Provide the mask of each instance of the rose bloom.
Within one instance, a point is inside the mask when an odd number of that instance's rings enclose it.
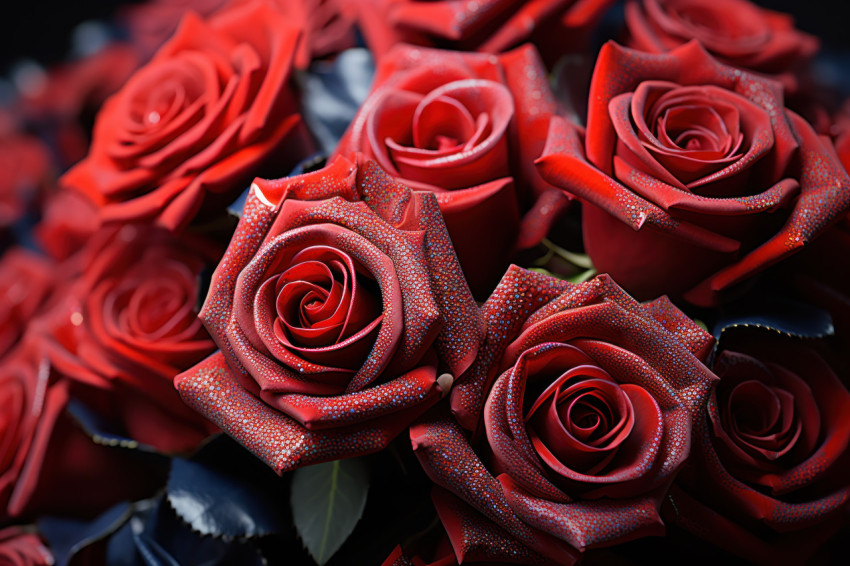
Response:
[[[371,51],[379,59],[396,44],[402,42],[426,46],[495,53],[508,50],[528,41],[540,47],[549,62],[553,62],[563,53],[580,46],[608,8],[613,4],[613,0],[519,0],[458,2],[451,0],[426,1],[420,0],[366,0],[352,3],[358,10],[358,22]]]
[[[297,27],[302,35],[294,60],[295,68],[307,69],[313,59],[329,56],[356,45],[353,14],[344,0],[272,0],[271,4],[284,16],[289,26]],[[141,4],[124,6],[120,19],[126,22],[132,43],[144,53],[152,53],[172,35],[187,12],[194,12],[206,17],[253,0],[151,0]]]
[[[626,23],[628,31],[627,46],[650,53],[665,53],[696,38],[717,60],[733,66],[770,75],[782,75],[786,85],[795,85],[792,72],[814,56],[819,47],[818,39],[795,28],[792,16],[762,8],[748,0],[629,0],[625,6]]]
[[[665,518],[726,549],[758,564],[801,563],[843,523],[850,498],[850,394],[824,359],[802,341],[765,332],[737,340],[717,357],[713,368],[721,379],[703,414],[695,421],[692,462],[683,471],[671,496]]]
[[[43,305],[53,287],[54,268],[51,261],[37,254],[21,248],[12,248],[4,253],[0,259],[0,358],[13,347],[23,333],[29,321]]]
[[[462,275],[432,193],[413,191],[389,178],[373,161],[338,158],[323,170],[275,181],[255,180],[229,248],[213,276],[209,294],[199,316],[222,351],[175,379],[182,398],[280,473],[300,466],[378,451],[439,399],[454,377],[462,374],[474,360],[485,324]]]
[[[51,566],[55,565],[55,559],[36,533],[23,527],[11,526],[0,530],[0,564],[11,566]]]
[[[335,151],[339,156],[363,152],[401,182],[417,190],[434,191],[464,272],[475,295],[485,299],[506,269],[511,252],[518,246],[528,247],[539,242],[568,200],[562,197],[550,208],[535,207],[520,229],[520,217],[544,192],[559,193],[540,178],[532,163],[542,151],[550,118],[558,110],[545,71],[534,48],[529,45],[499,56],[446,51],[397,45],[380,61],[371,92]]]
[[[171,385],[173,377],[203,359],[214,350],[214,344],[197,318],[199,273],[217,257],[214,250],[206,250],[202,241],[179,240],[166,231],[145,226],[126,225],[120,228],[106,228],[96,233],[81,254],[72,259],[80,272],[68,274],[68,290],[33,324],[52,363],[63,376],[102,391],[103,402],[96,409],[110,421],[121,424],[126,435],[135,440],[167,452],[191,450],[214,429],[183,404]]]
[[[638,298],[650,298],[666,292],[703,307],[727,300],[744,290],[740,285],[767,267],[791,255],[816,238],[850,207],[850,179],[837,159],[830,141],[817,136],[806,121],[783,107],[779,83],[719,64],[696,41],[662,55],[645,54],[608,43],[601,50],[592,79],[586,137],[583,143],[577,130],[562,120],[553,120],[547,147],[538,163],[543,177],[584,201],[582,221],[585,247],[598,271],[606,272]]]
[[[32,517],[43,514],[91,517],[122,499],[143,497],[153,492],[163,478],[133,451],[95,444],[65,410],[73,394],[86,398],[88,391],[62,378],[42,355],[38,342],[28,337],[15,350],[0,361],[0,521],[6,522],[9,517]]]
[[[29,212],[35,209],[42,193],[50,181],[51,164],[48,148],[37,138],[15,131],[10,124],[5,124],[5,117],[0,115],[0,180],[0,229],[5,229],[21,219]]]
[[[43,250],[56,260],[65,260],[84,248],[86,243],[98,230],[100,223],[95,206],[84,196],[74,191],[68,190],[58,190],[47,198],[42,208],[41,220],[33,227],[33,234],[39,245]]]
[[[604,275],[577,285],[512,266],[482,309],[490,324],[487,337],[473,366],[451,392],[453,415],[433,411],[410,427],[412,445],[426,472],[438,486],[433,499],[459,561],[488,559],[532,563],[544,557],[559,564],[575,563],[584,549],[614,545],[643,536],[664,533],[658,511],[669,485],[689,454],[692,418],[701,411],[716,378],[702,363],[714,340],[663,297],[642,306]],[[463,428],[480,431],[469,437]]]
[[[285,18],[266,1],[258,1],[219,13],[206,22],[190,12],[175,35],[103,107],[96,118],[90,154],[61,178],[60,183],[89,197],[100,209],[104,221],[146,220],[155,222],[170,229],[181,229],[196,217],[220,216],[255,174],[264,170],[287,170],[310,151],[311,144],[302,125],[289,83],[292,59],[298,40],[298,30],[290,27]]]

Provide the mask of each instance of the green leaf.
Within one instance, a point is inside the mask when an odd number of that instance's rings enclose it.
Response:
[[[550,251],[565,261],[577,267],[587,270],[593,267],[590,257],[586,254],[582,254],[569,251],[561,247],[547,239],[543,239],[541,243]]]
[[[595,269],[591,268],[578,274],[565,279],[571,283],[577,284],[585,282],[589,280],[594,277],[597,273]]]
[[[345,459],[298,469],[294,473],[292,483],[291,502],[295,527],[308,551],[319,565],[325,564],[349,537],[362,515],[365,506],[369,484],[369,473],[366,464],[360,459]]]

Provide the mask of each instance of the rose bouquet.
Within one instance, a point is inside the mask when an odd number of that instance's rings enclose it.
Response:
[[[850,526],[850,277],[848,269],[850,45],[797,28],[791,16],[745,0],[470,0],[151,0],[113,8],[74,30],[74,53],[60,61],[12,63],[0,102],[0,563],[41,565],[380,564],[391,566],[483,564],[621,564],[712,560],[765,564],[844,563]]]

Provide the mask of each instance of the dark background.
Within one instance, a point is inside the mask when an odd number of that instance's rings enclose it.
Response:
[[[70,49],[71,31],[82,22],[94,19],[109,19],[118,6],[139,2],[139,0],[118,1],[112,0],[4,0],[0,18],[0,75],[7,74],[9,67],[22,58],[32,59],[42,64],[54,63],[62,60]],[[850,37],[847,14],[850,6],[847,0],[757,0],[757,4],[793,14],[799,27],[821,37],[825,47],[840,50],[850,49]]]

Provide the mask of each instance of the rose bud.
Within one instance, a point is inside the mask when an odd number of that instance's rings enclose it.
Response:
[[[102,220],[120,222],[132,220],[152,221],[172,230],[183,228],[198,215],[219,217],[255,174],[264,170],[288,170],[311,150],[289,83],[292,59],[298,40],[298,33],[274,7],[261,0],[218,13],[207,21],[188,13],[174,37],[113,96],[103,106],[96,119],[89,155],[60,179],[60,184],[88,196],[100,209]]]
[[[819,41],[814,36],[795,29],[793,19],[788,15],[763,8],[747,0],[630,0],[626,3],[625,12],[628,35],[627,46],[649,53],[664,53],[695,39],[718,60],[729,65],[763,74],[774,75],[787,86],[797,86],[792,72],[814,56],[819,47]]]
[[[218,256],[214,250],[203,249],[206,243],[176,238],[166,231],[142,225],[127,225],[122,228],[102,228],[73,262],[79,263],[80,273],[67,276],[71,281],[67,290],[44,315],[32,323],[53,365],[63,376],[101,390],[106,400],[97,407],[110,421],[122,424],[125,434],[134,440],[167,452],[190,450],[215,429],[184,405],[171,386],[174,376],[203,359],[214,350],[214,344],[197,317],[200,272]]]
[[[502,561],[522,555],[528,564],[545,558],[559,564],[575,563],[584,549],[611,546],[644,536],[664,533],[659,510],[667,489],[689,453],[692,418],[701,411],[716,379],[702,363],[714,340],[664,298],[641,306],[605,275],[577,285],[512,266],[482,310],[490,324],[487,337],[474,364],[451,393],[453,415],[432,410],[409,430],[414,448],[426,472],[438,486],[433,499],[460,562],[476,559],[484,549],[502,549]],[[464,428],[484,430],[469,437]]]
[[[486,298],[506,269],[513,249],[537,245],[569,200],[541,179],[532,162],[542,153],[550,118],[558,109],[546,77],[546,72],[534,48],[529,45],[499,56],[446,51],[398,45],[380,61],[371,92],[337,148],[336,155],[366,154],[404,185],[435,192],[456,252],[475,296]],[[535,200],[546,192],[557,197],[551,207],[532,207]],[[531,208],[531,212],[520,226],[520,215]]]
[[[608,43],[601,50],[592,79],[587,130],[584,142],[577,130],[561,119],[553,120],[546,149],[537,164],[544,178],[584,201],[582,224],[586,249],[598,271],[607,272],[637,298],[649,298],[667,293],[704,307],[732,299],[754,275],[802,249],[850,208],[850,179],[839,162],[829,141],[816,135],[809,123],[783,107],[781,87],[774,81],[725,66],[715,60],[694,41],[663,55],[650,55]]]
[[[11,566],[52,566],[56,563],[54,557],[34,531],[23,527],[11,526],[0,530],[0,564]]]
[[[676,481],[677,489],[671,493],[664,518],[750,561],[763,564],[802,563],[834,532],[846,517],[850,492],[847,479],[850,472],[850,394],[827,363],[804,342],[762,331],[739,340],[718,355],[713,368],[721,379],[705,410],[695,421],[691,462]]]
[[[0,482],[0,521],[4,522],[10,517],[33,517],[43,514],[91,517],[123,499],[143,497],[152,493],[163,479],[151,466],[130,450],[95,444],[66,411],[73,394],[85,399],[89,392],[59,375],[42,355],[39,343],[28,336],[17,348],[0,362]]]
[[[369,48],[379,59],[396,44],[403,42],[419,45],[489,53],[502,52],[529,42],[541,47],[547,62],[553,63],[564,53],[583,47],[589,35],[614,0],[574,0],[538,1],[508,0],[496,2],[482,1],[461,3],[451,0],[426,1],[416,0],[369,0],[356,3],[358,22]]]
[[[453,378],[467,369],[475,357],[485,325],[456,260],[433,193],[414,191],[394,182],[373,161],[337,159],[320,171],[274,181],[255,180],[228,250],[216,270],[200,316],[221,351],[174,380],[184,400],[280,473],[296,467],[378,451],[449,390]]]

